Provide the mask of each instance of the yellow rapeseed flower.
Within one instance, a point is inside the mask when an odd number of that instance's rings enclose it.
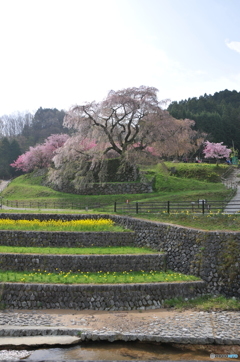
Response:
[[[115,225],[113,221],[109,219],[95,219],[73,220],[69,221],[55,220],[51,220],[53,219],[42,221],[37,219],[31,220],[22,220],[4,219],[0,219],[0,228],[4,226],[10,226],[15,227],[13,226],[19,225],[22,227],[27,226],[25,227],[30,227],[34,229],[34,227],[50,227],[48,226],[57,227],[61,229],[65,227],[82,227],[86,226],[92,228],[96,226],[110,226]]]

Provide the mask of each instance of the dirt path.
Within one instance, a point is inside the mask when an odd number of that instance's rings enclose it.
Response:
[[[6,181],[4,180],[0,180],[0,191],[1,193],[4,189],[4,188],[8,187],[7,186],[10,182],[10,180]]]
[[[66,327],[75,328],[79,328],[81,325],[84,329],[97,330],[101,330],[107,327],[114,330],[124,331],[128,331],[130,327],[132,329],[137,329],[149,324],[149,323],[154,322],[156,318],[163,318],[172,317],[179,313],[179,311],[163,309],[149,310],[117,311],[106,311],[84,310],[61,310],[49,310],[39,311],[36,313],[42,314],[51,315],[57,322]],[[182,315],[188,315],[192,311],[184,311]],[[29,313],[29,311],[25,310],[24,313]]]

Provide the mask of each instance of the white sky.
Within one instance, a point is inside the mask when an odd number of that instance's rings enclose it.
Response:
[[[168,98],[172,101],[186,99],[227,89],[240,91],[240,0],[0,0],[0,115],[9,114],[15,111],[36,110],[40,107],[68,110],[70,106],[90,101],[103,99],[111,89],[116,90],[129,87],[137,87],[141,85],[153,86],[159,89],[159,100]]]

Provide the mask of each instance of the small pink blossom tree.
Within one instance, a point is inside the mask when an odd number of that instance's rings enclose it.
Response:
[[[204,143],[205,147],[203,151],[203,152],[206,158],[213,158],[217,160],[217,165],[219,161],[219,159],[223,158],[227,158],[230,156],[231,150],[232,149],[228,149],[227,146],[223,145],[223,142],[217,143],[212,143],[208,141],[207,141]]]
[[[24,172],[30,172],[38,168],[45,168],[49,167],[55,154],[56,150],[63,146],[66,141],[69,137],[67,134],[54,134],[47,138],[47,139],[43,144],[37,145],[34,147],[30,147],[27,152],[19,156],[15,162],[10,165],[15,168]]]

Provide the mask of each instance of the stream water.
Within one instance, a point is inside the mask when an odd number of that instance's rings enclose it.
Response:
[[[200,348],[195,351],[188,349],[183,350],[169,345],[165,345],[136,342],[116,342],[112,343],[106,342],[89,342],[72,347],[62,348],[39,349],[34,351],[30,351],[30,356],[25,359],[27,362],[46,361],[69,361],[73,360],[82,361],[132,361],[136,360],[141,361],[155,361],[153,360],[164,361],[207,361],[211,360],[218,361],[231,360],[231,358],[216,357],[213,359],[210,358],[210,352],[202,350]],[[228,353],[234,353],[234,352],[229,345]],[[238,358],[234,360],[240,360],[239,356]]]

